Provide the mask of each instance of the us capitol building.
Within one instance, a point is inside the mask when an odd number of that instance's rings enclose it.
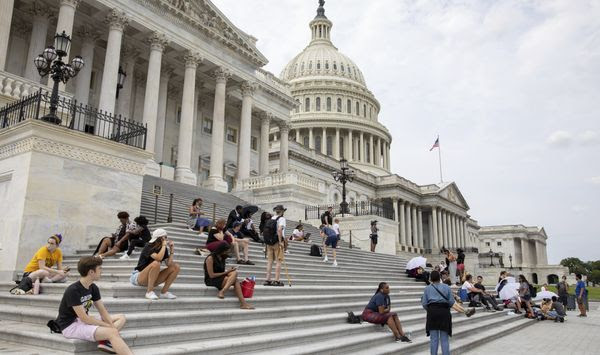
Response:
[[[229,192],[266,209],[280,203],[288,207],[287,218],[317,223],[325,205],[340,205],[343,187],[331,177],[344,158],[355,173],[354,180],[346,185],[350,214],[340,219],[345,240],[352,229],[354,244],[368,250],[369,221],[378,218],[381,238],[376,251],[391,254],[424,254],[433,262],[441,261],[440,246],[467,250],[467,267],[478,273],[496,277],[498,269],[486,267],[491,257],[497,266],[518,268],[536,283],[552,282],[566,272],[563,267],[548,265],[546,253],[547,236],[543,228],[518,225],[482,227],[470,216],[468,203],[455,182],[420,185],[390,171],[392,133],[379,121],[380,103],[371,92],[359,67],[332,43],[333,22],[325,16],[324,1],[320,1],[316,16],[309,24],[310,42],[277,76],[261,68],[269,62],[256,46],[257,39],[237,27],[209,0],[8,0],[0,2],[0,103],[13,113],[17,104],[42,90],[50,90],[54,81],[41,77],[33,59],[54,41],[55,34],[64,32],[73,40],[63,62],[80,55],[86,64],[67,84],[60,84],[60,99],[77,107],[94,107],[108,122],[108,137],[102,121],[89,113],[55,126],[39,120],[12,121],[0,115],[0,203],[11,207],[0,224],[2,276],[15,268],[15,263],[31,254],[33,248],[23,242],[28,238],[43,240],[50,229],[92,238],[114,224],[114,209],[139,211],[142,179],[145,174],[223,192]],[[147,127],[143,144],[131,143],[137,127]],[[18,252],[6,248],[12,242]]]

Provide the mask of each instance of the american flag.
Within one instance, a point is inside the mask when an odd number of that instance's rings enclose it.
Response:
[[[438,148],[440,147],[439,140],[439,136],[434,143],[430,150],[431,152],[434,148]]]

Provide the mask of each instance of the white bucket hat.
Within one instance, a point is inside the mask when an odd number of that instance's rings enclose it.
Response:
[[[156,229],[152,234],[152,236],[149,242],[150,243],[152,243],[161,237],[165,237],[167,236],[167,232],[163,229],[159,228],[160,229]]]

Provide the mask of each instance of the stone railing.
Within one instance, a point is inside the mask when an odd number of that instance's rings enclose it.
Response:
[[[286,173],[278,173],[265,176],[252,177],[242,181],[242,190],[250,190],[285,185],[295,185],[319,192],[324,192],[325,188],[324,182],[304,174],[295,172],[288,172]]]
[[[40,90],[40,88],[49,91],[52,89],[44,84],[39,83],[14,74],[4,71],[0,71],[0,95],[18,100]],[[71,99],[73,95],[65,92],[60,92],[60,96]]]
[[[411,181],[399,176],[394,174],[394,175],[385,176],[377,178],[380,184],[386,186],[384,185],[396,184],[400,185],[406,188],[415,192],[420,193],[421,189],[419,185]]]
[[[281,80],[271,73],[262,69],[258,69],[255,73],[256,78],[261,82],[270,86],[276,89],[285,94],[290,95],[290,85],[287,83]]]

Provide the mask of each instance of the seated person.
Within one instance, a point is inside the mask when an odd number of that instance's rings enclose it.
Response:
[[[151,238],[151,233],[148,228],[149,221],[144,216],[140,216],[133,219],[137,227],[134,231],[130,232],[130,236],[128,242],[129,246],[127,252],[119,258],[122,259],[129,260],[131,255],[136,247],[140,247],[142,248],[148,243]]]
[[[55,321],[64,337],[68,339],[77,339],[92,342],[98,342],[98,349],[109,353],[126,354],[133,354],[119,333],[126,321],[124,314],[110,315],[103,304],[98,286],[94,282],[100,280],[102,269],[102,259],[98,257],[87,256],[81,258],[78,263],[77,268],[80,275],[80,279],[66,288],[59,306],[58,316]],[[93,304],[98,311],[100,317],[91,316],[87,313]]]
[[[467,310],[462,306],[462,300],[458,296],[455,291],[452,291],[452,295],[455,301],[452,307],[456,312],[462,313],[469,317],[476,313],[476,309],[472,307]],[[445,279],[442,273],[442,283],[443,283],[451,287],[452,287],[452,284],[450,279],[446,271],[446,275]]]
[[[229,256],[229,253],[231,249],[230,245],[223,243],[218,245],[216,249],[204,260],[205,285],[215,287],[219,290],[217,297],[223,299],[225,296],[225,292],[233,286],[234,287],[234,291],[240,302],[240,309],[255,309],[252,305],[248,304],[243,296],[241,286],[239,281],[237,278],[237,269],[236,267],[226,270],[226,260]]]
[[[566,312],[563,303],[559,301],[557,297],[553,296],[551,300],[552,300],[551,308],[549,312],[550,315],[554,317],[555,321],[565,322],[564,321],[564,317],[566,317]]]
[[[483,280],[482,276],[478,276],[477,281],[473,286],[483,292],[479,295],[482,303],[486,305],[489,309],[489,304],[495,310],[500,310],[498,306],[498,304],[494,296],[493,296],[486,292],[485,286],[482,285]],[[478,297],[478,295],[475,295],[475,297]]]
[[[438,266],[439,266],[440,273],[441,272],[446,271],[447,267],[445,262],[443,259]]]
[[[240,232],[241,232],[242,236],[250,238],[256,242],[259,243],[263,244],[264,242],[260,239],[259,235],[256,230],[252,218],[252,214],[249,212],[243,216],[244,220],[243,219],[243,224]]]
[[[235,251],[237,258],[237,263],[240,264],[254,265],[254,263],[249,260],[249,243],[247,239],[243,239],[241,236],[240,230],[242,226],[242,221],[234,221],[232,228],[231,228],[224,232],[226,236],[229,236],[232,241],[231,245],[232,245]],[[244,255],[244,259],[241,259],[240,254],[240,248],[243,249]]]
[[[489,311],[490,308],[490,303],[494,306],[494,310],[499,310],[499,309],[496,303],[492,303],[492,297],[485,293],[485,291],[479,288],[475,287],[472,283],[472,275],[468,274],[465,277],[465,281],[462,286],[462,290],[463,289],[467,290],[469,298],[472,302],[480,302],[484,304]]]
[[[209,231],[208,236],[206,243],[205,248],[211,252],[213,252],[220,244],[225,243],[230,245],[234,242],[231,236],[225,234],[226,221],[223,219],[219,219],[215,224]]]
[[[211,222],[209,219],[202,217],[203,213],[201,209],[203,201],[201,198],[195,198],[193,202],[189,209],[189,217],[187,222],[190,229],[199,231],[199,234],[202,235],[204,234],[204,229],[210,226]]]
[[[362,319],[368,323],[384,325],[387,324],[393,333],[396,341],[408,342],[412,342],[405,334],[402,329],[402,327],[396,312],[391,312],[391,303],[389,295],[389,285],[384,282],[380,283],[376,292],[372,297],[362,313]]]
[[[174,249],[174,245],[172,241],[168,240],[167,232],[163,229],[158,228],[154,231],[149,242],[142,251],[138,261],[138,264],[130,276],[130,281],[133,286],[146,286],[147,290],[145,298],[156,301],[159,297],[155,294],[154,289],[157,286],[164,283],[160,294],[160,298],[169,299],[174,299],[177,297],[168,290],[177,277],[181,267],[173,261]],[[161,264],[164,261],[167,267],[161,271]]]
[[[93,255],[97,254],[102,258],[114,255],[119,252],[123,252],[128,249],[128,241],[130,237],[130,232],[134,232],[137,228],[137,225],[129,220],[130,215],[126,212],[120,212],[116,215],[120,222],[119,226],[117,228],[116,232],[109,237],[102,238]]]
[[[304,226],[302,224],[298,224],[292,233],[289,239],[289,240],[296,241],[302,241],[307,242],[309,241],[310,233],[306,233],[304,230]]]
[[[418,267],[416,271],[416,275],[415,278],[416,280],[425,282],[428,286],[430,282],[429,281],[430,273],[426,271],[421,267]]]
[[[33,285],[37,282],[50,282],[54,283],[61,282],[66,282],[69,269],[62,266],[63,257],[62,252],[59,246],[62,241],[62,235],[56,234],[49,237],[46,245],[41,247],[34,255],[25,268],[22,278],[18,286],[9,291],[16,295],[23,295],[28,292],[33,293]],[[56,265],[56,270],[52,267]]]
[[[244,208],[240,205],[237,205],[229,214],[226,223],[226,227],[227,229],[232,228],[233,224],[236,221],[240,221],[240,223],[243,219],[241,215],[242,209]]]

